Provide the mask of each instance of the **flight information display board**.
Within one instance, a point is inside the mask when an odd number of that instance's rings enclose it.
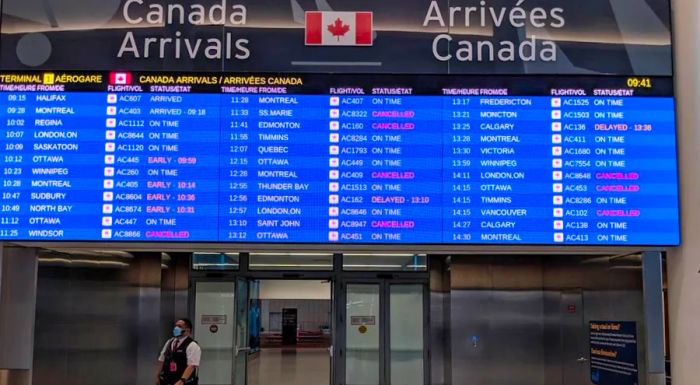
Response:
[[[0,72],[0,165],[1,169],[0,240],[85,241],[138,241],[437,244],[675,245],[679,243],[678,198],[674,101],[671,77],[559,76],[497,76],[290,74],[220,74],[135,72]]]

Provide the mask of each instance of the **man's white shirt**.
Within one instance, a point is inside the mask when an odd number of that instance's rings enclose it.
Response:
[[[186,350],[187,362],[188,366],[199,366],[201,358],[201,348],[197,343],[193,341],[188,346]],[[175,338],[172,338],[167,341],[166,342],[162,349],[158,360],[162,363],[165,359],[165,354],[168,347],[172,345],[174,340],[178,340],[177,346],[180,346],[187,337],[179,337]]]

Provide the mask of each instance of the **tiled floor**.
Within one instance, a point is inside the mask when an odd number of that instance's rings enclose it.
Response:
[[[248,370],[248,385],[328,385],[330,381],[330,358],[328,349],[324,348],[278,349],[262,349],[261,354],[249,361]]]

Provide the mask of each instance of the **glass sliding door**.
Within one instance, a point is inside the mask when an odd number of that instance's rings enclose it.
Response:
[[[229,281],[193,280],[191,293],[193,301],[192,319],[194,324],[195,336],[203,351],[199,373],[201,385],[243,385],[302,384],[313,385],[332,384],[335,367],[333,349],[344,344],[330,345],[338,341],[335,331],[337,305],[333,297],[336,289],[326,280],[290,280],[270,279],[264,291],[260,280],[249,277],[231,277]],[[295,331],[299,344],[282,349],[268,345],[267,356],[262,349],[264,337],[261,332],[270,328],[272,323],[270,308],[271,301],[286,301],[288,307],[299,311],[299,328]],[[379,333],[375,331],[373,347],[369,352],[360,346],[364,341],[357,341],[359,355],[355,372],[366,372],[367,365],[374,366],[373,382],[358,382],[368,384],[378,384],[378,366]],[[360,304],[356,314],[372,315],[379,311],[378,297],[380,288],[375,284],[370,290],[359,290],[352,302]],[[268,333],[268,342],[274,339],[274,333]],[[267,298],[267,303],[263,298],[263,291]],[[306,294],[313,298],[302,297]],[[328,290],[326,295],[321,290]]]
[[[345,286],[344,342],[345,346],[344,374],[337,382],[346,385],[426,385],[426,377],[425,329],[427,325],[426,316],[426,285],[422,283],[403,283],[391,280],[377,280],[369,282],[348,282]]]
[[[424,286],[419,284],[389,284],[389,315],[390,324],[389,328],[390,350],[389,356],[390,364],[390,380],[392,385],[424,385],[424,309],[423,305],[424,297]]]
[[[346,309],[345,350],[346,354],[345,365],[345,385],[382,385],[381,361],[380,346],[381,333],[379,326],[381,321],[380,284],[348,284],[346,288]]]
[[[199,372],[201,384],[214,385],[232,385],[232,380],[234,353],[234,298],[235,282],[196,282],[195,287],[195,313],[193,321],[195,337],[202,350],[202,359]]]

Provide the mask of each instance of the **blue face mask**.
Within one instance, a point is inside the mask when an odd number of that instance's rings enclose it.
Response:
[[[175,326],[173,330],[173,335],[174,337],[178,337],[182,335],[183,329],[178,326]]]

